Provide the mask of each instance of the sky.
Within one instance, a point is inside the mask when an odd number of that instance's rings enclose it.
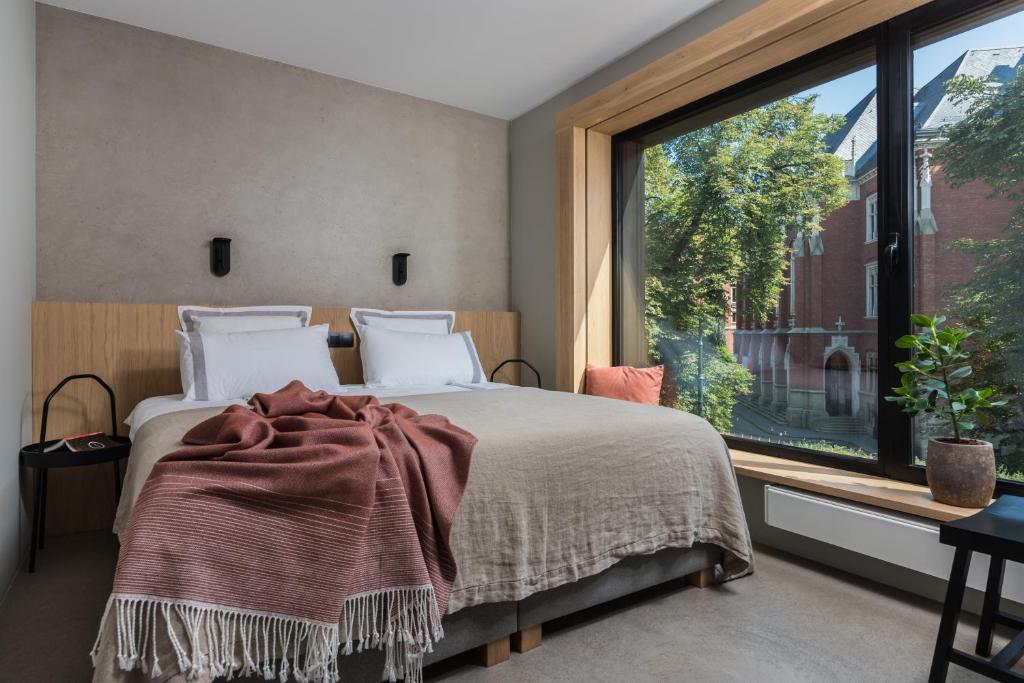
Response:
[[[1016,46],[1024,44],[1024,9],[1014,14],[971,30],[944,39],[914,51],[914,87],[921,87],[939,73],[968,49]],[[875,86],[875,71],[873,66],[816,87],[802,94],[817,93],[819,97],[816,103],[816,110],[830,114],[845,114]]]

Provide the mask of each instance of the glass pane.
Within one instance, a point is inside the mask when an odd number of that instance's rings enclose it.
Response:
[[[862,458],[877,458],[877,209],[874,166],[876,111],[874,67],[866,67],[806,90],[701,126],[643,150],[642,181],[642,268],[623,269],[623,280],[633,272],[643,273],[643,327],[620,329],[622,348],[643,348],[647,358],[621,358],[625,362],[664,363],[673,380],[676,407],[705,416],[720,432]],[[627,253],[632,247],[628,234],[623,240]]]
[[[1000,477],[1024,481],[1024,403],[1020,395],[1024,380],[1024,316],[1020,313],[1024,292],[1024,213],[1020,183],[1024,173],[1024,15],[1018,8],[1013,13],[918,47],[914,53],[915,187],[914,264],[914,306],[917,313],[946,315],[952,323],[965,325],[977,332],[971,339],[973,375],[961,381],[959,389],[991,387],[1010,402],[1006,407],[964,421],[977,426],[961,430],[963,438],[982,438],[994,443]],[[954,436],[954,428],[947,414],[915,419],[915,459],[923,463],[928,437]]]

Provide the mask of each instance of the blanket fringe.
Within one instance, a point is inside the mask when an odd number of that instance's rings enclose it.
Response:
[[[385,651],[385,662],[381,680],[422,683],[422,659],[444,635],[432,585],[417,587],[392,588],[351,596],[346,600],[339,623],[326,623],[201,603],[152,597],[111,594],[91,654],[94,667],[100,654],[107,623],[112,614],[116,621],[116,660],[119,668],[127,672],[138,668],[156,678],[161,676],[159,638],[164,635],[173,650],[180,671],[189,681],[203,674],[231,679],[236,675],[256,675],[285,683],[291,676],[300,683],[339,683],[338,656],[374,649]]]

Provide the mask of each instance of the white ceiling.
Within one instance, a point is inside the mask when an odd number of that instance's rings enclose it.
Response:
[[[507,119],[514,118],[718,0],[46,0],[50,4],[338,76]]]

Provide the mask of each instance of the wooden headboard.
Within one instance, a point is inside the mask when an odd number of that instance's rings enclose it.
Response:
[[[32,336],[33,440],[37,440],[43,399],[64,376],[77,373],[94,373],[105,379],[116,393],[119,425],[137,403],[146,397],[180,393],[181,387],[176,347],[172,331],[178,328],[177,305],[37,301],[33,303]],[[107,467],[51,470],[49,480],[47,531],[54,534],[111,527],[113,516],[113,479]],[[85,380],[70,383],[51,404],[48,439],[89,430],[109,430],[109,407],[101,387]],[[520,356],[519,313],[483,311],[456,313],[456,331],[470,330],[486,374],[503,360]],[[343,383],[360,383],[362,374],[357,347],[331,349],[332,359]],[[314,308],[311,324],[329,324],[332,332],[352,332],[348,308]],[[494,380],[518,384],[518,367],[508,365]]]

